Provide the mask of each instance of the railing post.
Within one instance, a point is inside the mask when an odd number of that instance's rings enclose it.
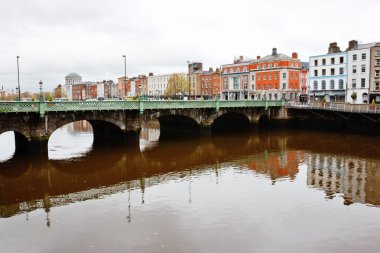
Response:
[[[39,102],[39,112],[40,118],[43,118],[45,114],[46,108],[46,102],[40,101]]]
[[[215,107],[216,105],[215,109],[216,113],[219,109],[219,101],[216,97],[216,103]]]
[[[268,106],[268,100],[265,100],[265,110],[267,110]]]
[[[139,100],[139,110],[140,114],[143,114],[144,110],[144,101],[143,100]]]

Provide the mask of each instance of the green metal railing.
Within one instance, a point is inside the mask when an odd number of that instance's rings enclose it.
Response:
[[[46,101],[42,102],[0,102],[0,113],[38,113],[43,116],[46,112],[73,111],[99,111],[122,110],[137,110],[141,112],[145,110],[168,109],[192,109],[213,108],[218,111],[221,108],[235,108],[258,107],[265,107],[263,108],[284,106],[285,105],[284,101],[278,100],[262,100],[258,101],[252,100],[177,100],[141,100],[139,101],[73,101],[69,102],[55,101],[50,102]]]

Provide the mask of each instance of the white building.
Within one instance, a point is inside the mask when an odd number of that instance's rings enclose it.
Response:
[[[377,43],[360,44],[358,45],[357,41],[350,41],[350,45],[352,48],[348,53],[348,80],[347,95],[346,102],[356,104],[365,104],[369,102],[369,91],[370,57],[370,49]],[[356,99],[351,98],[354,93],[356,94]]]
[[[62,93],[66,94],[67,97],[70,101],[73,100],[72,93],[72,85],[74,85],[82,82],[82,78],[79,74],[75,73],[71,73],[66,76],[65,77],[65,87],[63,90],[65,91]]]
[[[347,60],[348,52],[341,52],[336,43],[331,43],[328,50],[328,54],[313,56],[309,57],[309,82],[308,84],[310,100],[322,101],[324,97],[327,102],[345,102],[346,98],[347,76]]]
[[[173,74],[166,74],[162,75],[153,76],[155,75],[149,75],[147,79],[147,92],[148,96],[163,96],[168,85],[169,80]],[[184,77],[182,78],[187,78],[187,74],[183,73],[175,73],[178,75]],[[132,90],[132,85],[131,88]]]

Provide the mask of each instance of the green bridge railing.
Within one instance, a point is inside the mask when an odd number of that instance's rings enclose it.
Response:
[[[64,102],[60,101],[28,102],[10,102],[6,101],[0,102],[0,113],[38,113],[43,116],[46,112],[75,111],[96,111],[119,110],[137,110],[141,112],[145,110],[168,109],[192,109],[213,108],[218,111],[221,108],[237,108],[258,107],[262,107],[266,108],[271,107],[277,107],[284,106],[285,102],[281,100],[199,100],[156,100],[148,101],[150,100],[130,101],[121,100],[119,101],[76,101]]]

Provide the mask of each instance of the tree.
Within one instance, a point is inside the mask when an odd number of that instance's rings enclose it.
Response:
[[[354,100],[356,100],[357,96],[357,94],[358,93],[354,92],[351,94],[351,98]]]
[[[165,91],[165,96],[169,96],[182,95],[189,92],[189,83],[187,79],[184,76],[176,74],[174,74],[169,78],[167,87]]]

